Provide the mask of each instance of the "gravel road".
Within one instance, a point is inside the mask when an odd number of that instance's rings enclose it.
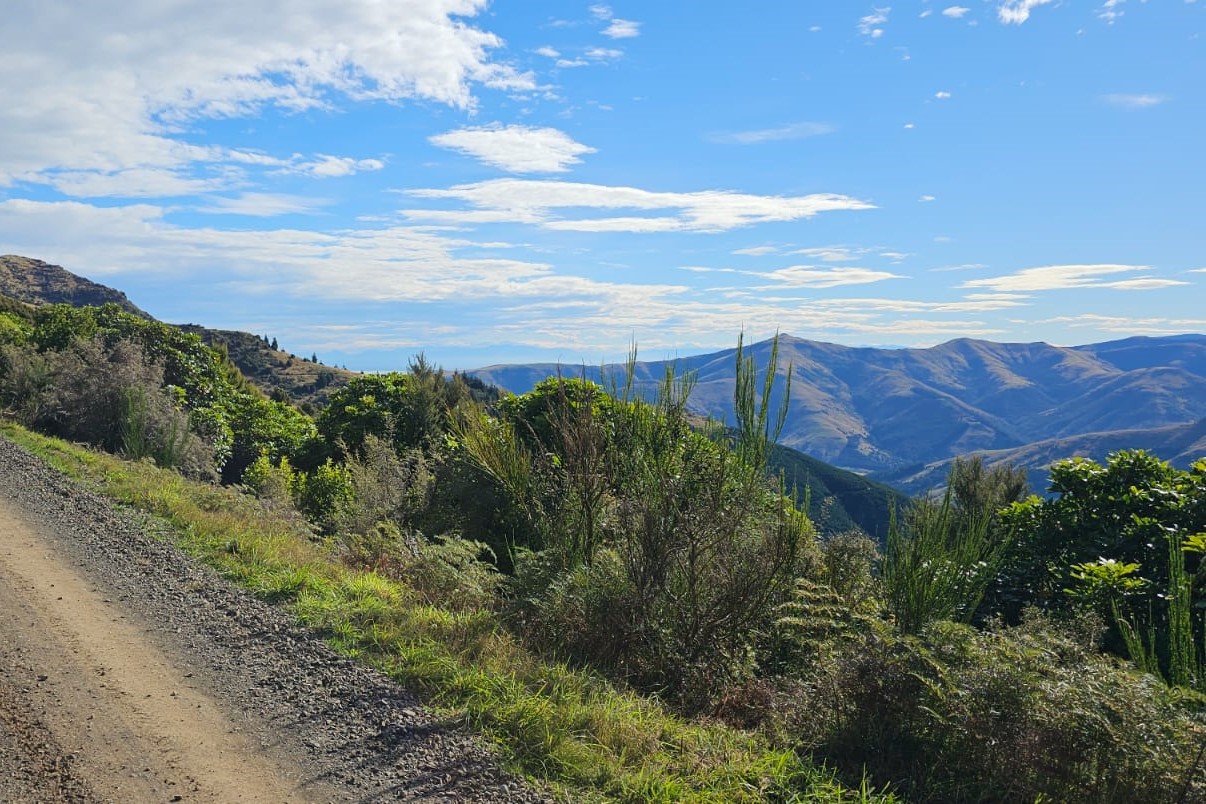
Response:
[[[173,548],[148,536],[144,520],[77,486],[12,443],[0,438],[0,802],[452,801],[533,802],[548,799],[502,770],[479,740],[432,716],[412,695],[379,674],[344,659],[292,623],[288,615],[239,590]]]

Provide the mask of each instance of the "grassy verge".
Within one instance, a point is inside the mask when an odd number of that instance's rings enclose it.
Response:
[[[384,670],[399,682],[417,690],[444,713],[478,731],[495,744],[510,767],[548,786],[558,798],[577,801],[891,801],[891,797],[841,786],[828,772],[808,764],[789,751],[773,749],[758,737],[718,725],[687,722],[673,716],[654,702],[622,691],[598,677],[539,659],[522,648],[489,611],[459,613],[424,604],[406,585],[373,573],[350,570],[329,560],[298,522],[265,511],[256,501],[230,490],[186,481],[176,473],[96,453],[7,424],[0,424],[0,434],[25,447],[84,485],[171,523],[171,537],[178,546],[264,598],[288,607],[300,622],[320,633],[341,652]]]

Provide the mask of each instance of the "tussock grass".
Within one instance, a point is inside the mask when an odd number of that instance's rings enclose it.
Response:
[[[353,571],[332,560],[302,521],[266,510],[256,501],[229,489],[192,482],[147,463],[129,462],[32,433],[14,424],[0,424],[0,434],[25,447],[84,485],[167,522],[164,537],[263,598],[288,607],[299,622],[323,635],[337,650],[374,666],[421,694],[444,715],[484,734],[513,769],[549,787],[558,798],[577,801],[809,801],[824,802],[893,801],[893,796],[840,786],[831,772],[810,765],[790,751],[776,750],[758,737],[715,724],[690,722],[674,717],[656,702],[624,691],[597,676],[540,659],[521,647],[489,611],[452,612],[427,603],[404,584],[371,572]]]

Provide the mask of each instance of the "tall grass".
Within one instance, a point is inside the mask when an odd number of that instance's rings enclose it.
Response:
[[[452,611],[428,604],[406,585],[370,572],[350,570],[332,560],[300,521],[271,512],[254,500],[227,489],[188,481],[175,473],[142,463],[125,462],[3,423],[0,432],[80,482],[167,522],[166,538],[264,598],[288,607],[300,622],[322,634],[338,650],[374,666],[421,693],[447,715],[486,735],[512,768],[549,787],[558,798],[577,801],[748,801],[885,802],[893,796],[840,785],[831,773],[755,736],[719,725],[695,723],[676,718],[655,702],[624,691],[595,675],[545,661],[524,650],[488,610]]]

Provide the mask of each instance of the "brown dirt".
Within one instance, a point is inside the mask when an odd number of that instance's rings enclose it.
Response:
[[[0,714],[5,748],[21,755],[29,769],[30,801],[45,797],[72,800],[153,801],[281,802],[311,799],[298,770],[271,761],[228,720],[217,703],[192,683],[193,673],[152,645],[131,616],[87,582],[28,525],[13,508],[0,499],[0,611],[5,612],[0,658],[6,674],[0,684]]]

